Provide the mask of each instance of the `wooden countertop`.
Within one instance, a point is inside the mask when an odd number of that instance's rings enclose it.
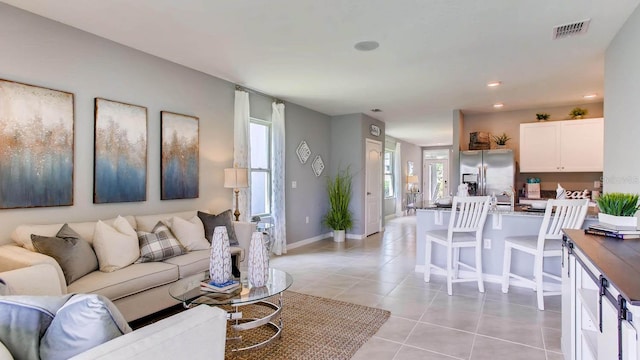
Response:
[[[583,230],[563,230],[572,243],[579,248],[605,277],[611,283],[615,286],[626,300],[633,305],[640,305],[640,239],[631,239],[623,240],[594,235],[585,234]]]

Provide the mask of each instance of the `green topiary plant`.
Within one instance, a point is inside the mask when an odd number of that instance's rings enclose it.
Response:
[[[506,133],[501,134],[503,135],[497,136],[492,136],[492,137],[494,141],[497,145],[506,145],[507,141],[511,139]]]
[[[546,113],[536,113],[536,116],[537,120],[542,121],[548,120],[550,118],[550,114]]]
[[[348,167],[347,169],[343,171],[339,170],[335,178],[328,178],[327,185],[327,191],[329,199],[329,210],[322,220],[324,224],[334,230],[347,230],[351,228],[353,224],[352,214],[349,208],[352,192],[352,176]]]
[[[576,106],[569,114],[569,116],[573,119],[577,119],[582,118],[582,117],[587,115],[589,110],[577,107]]]
[[[597,200],[598,207],[602,213],[615,216],[635,216],[635,214],[640,208],[638,204],[639,195],[626,193],[607,193],[600,196]]]

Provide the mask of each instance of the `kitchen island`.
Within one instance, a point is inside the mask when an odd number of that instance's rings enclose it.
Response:
[[[482,257],[484,280],[488,282],[501,283],[504,251],[504,239],[509,236],[532,235],[537,235],[541,226],[544,212],[534,212],[526,211],[524,206],[515,206],[513,211],[508,207],[504,210],[489,211],[483,233],[484,240]],[[435,208],[416,209],[416,272],[425,272],[425,232],[431,230],[447,229],[451,212],[450,208]],[[517,251],[512,254],[512,272],[527,277],[531,277],[533,269],[533,256]],[[446,261],[446,250],[443,246],[433,245],[432,250],[432,262],[441,267],[445,267]],[[560,258],[545,259],[544,267],[545,271],[559,276],[561,271]],[[472,251],[461,250],[460,259],[465,263],[474,264],[474,255]],[[583,228],[596,223],[598,218],[590,210],[584,223]],[[517,280],[512,279],[511,284],[515,286],[525,286]],[[473,275],[461,270],[460,276],[465,277]],[[441,274],[437,269],[433,269],[432,274]]]

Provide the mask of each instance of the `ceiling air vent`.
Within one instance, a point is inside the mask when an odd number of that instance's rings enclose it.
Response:
[[[583,34],[587,32],[591,19],[587,19],[569,24],[560,25],[553,28],[553,39],[555,40],[577,35]]]

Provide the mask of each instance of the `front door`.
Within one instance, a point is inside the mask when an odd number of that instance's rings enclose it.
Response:
[[[448,167],[449,159],[425,159],[424,161],[423,182],[424,180],[423,187],[424,191],[423,196],[423,200],[431,205],[439,198],[448,196],[450,192],[448,183],[449,175]]]
[[[382,194],[383,190],[382,177],[382,143],[368,139],[366,141],[366,178],[365,211],[365,236],[368,236],[381,230],[382,202]]]

